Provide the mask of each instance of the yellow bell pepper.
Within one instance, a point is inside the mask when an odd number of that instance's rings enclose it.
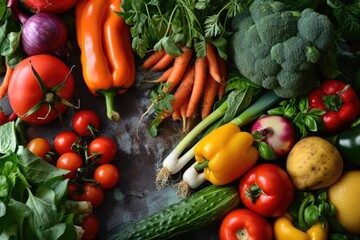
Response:
[[[258,151],[253,145],[253,136],[247,132],[241,132],[240,128],[235,124],[231,123],[228,123],[214,130],[199,141],[194,150],[195,156],[197,163],[195,169],[204,169],[204,177],[214,185],[223,185],[231,182],[237,179],[255,164],[259,157]]]
[[[275,239],[278,240],[290,240],[288,239],[295,240],[328,240],[328,227],[327,222],[324,229],[319,221],[306,231],[306,232],[296,228],[292,223],[292,217],[288,214],[284,214],[284,215],[276,219],[274,223],[274,231]]]

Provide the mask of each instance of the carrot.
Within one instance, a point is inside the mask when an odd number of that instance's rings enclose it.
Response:
[[[180,107],[180,113],[182,118],[183,124],[183,132],[187,132],[187,118],[186,113],[188,106],[188,100],[184,102]]]
[[[188,100],[192,90],[194,83],[195,75],[195,71],[194,66],[189,66],[186,70],[185,74],[180,83],[173,96],[174,98],[171,104],[172,106],[172,111],[175,111],[180,108],[182,104]]]
[[[219,65],[217,59],[217,54],[214,49],[213,47],[214,46],[209,43],[207,43],[206,46],[206,55],[208,62],[208,66],[210,75],[211,75],[214,80],[220,83],[221,82],[221,78],[220,74]]]
[[[169,68],[160,75],[160,77],[154,80],[153,80],[146,81],[145,79],[145,82],[154,83],[159,83],[167,81],[167,79],[168,79],[173,68],[173,66],[172,66]]]
[[[227,79],[227,65],[226,60],[219,56],[218,54],[218,58],[219,68],[221,78],[221,82],[218,89],[218,97],[220,100],[223,96],[225,92],[225,90]]]
[[[197,58],[194,65],[195,67],[195,77],[194,84],[186,112],[186,117],[191,117],[194,113],[197,107],[202,95],[207,73],[208,68],[207,67],[207,60],[206,56],[201,58]]]
[[[201,117],[203,119],[205,119],[211,112],[213,105],[215,102],[218,90],[219,84],[218,82],[214,80],[210,74],[208,74],[208,76],[206,80],[206,84],[204,89],[203,104],[202,102]]]
[[[166,53],[164,49],[163,49],[159,51],[154,51],[148,58],[147,57],[143,63],[143,68],[148,69],[151,67],[153,67],[156,63],[160,62],[159,61]]]
[[[151,69],[151,71],[159,71],[164,70],[173,62],[174,58],[174,57],[166,53]]]
[[[0,99],[3,99],[5,96],[7,92],[10,80],[14,69],[12,68],[7,64],[6,65],[6,69],[2,84],[1,83],[0,90]]]
[[[176,121],[181,119],[181,114],[180,109],[175,110],[177,111],[173,111],[171,115],[173,120]]]
[[[182,49],[183,51],[181,55],[175,58],[175,60],[173,66],[173,70],[170,75],[166,83],[167,83],[168,88],[163,88],[164,93],[165,91],[172,92],[178,84],[182,79],[191,59],[193,51],[191,48],[183,47]]]

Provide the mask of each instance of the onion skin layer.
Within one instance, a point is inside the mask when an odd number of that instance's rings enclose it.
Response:
[[[22,37],[22,46],[25,53],[29,56],[40,54],[50,54],[61,55],[64,50],[66,53],[66,46],[68,39],[68,33],[67,28],[65,24],[60,18],[53,14],[49,13],[38,13],[27,19],[27,21],[23,24]]]
[[[294,144],[295,138],[294,129],[290,122],[285,118],[281,116],[265,115],[255,121],[252,127],[251,132],[252,134],[256,131],[260,132],[264,137],[261,139],[257,139],[257,141],[262,141],[267,143],[273,151],[275,155],[279,157],[283,156],[288,153]]]

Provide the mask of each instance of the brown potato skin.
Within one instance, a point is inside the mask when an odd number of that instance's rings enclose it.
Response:
[[[308,136],[298,141],[289,152],[286,163],[286,168],[289,175],[294,186],[297,190],[317,190],[325,188],[335,183],[340,177],[343,171],[343,161],[339,152],[333,144],[323,138],[316,136]]]

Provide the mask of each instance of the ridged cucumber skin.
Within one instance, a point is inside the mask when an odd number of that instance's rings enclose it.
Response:
[[[221,186],[210,185],[194,193],[187,198],[183,199],[178,202],[171,205],[156,213],[141,219],[133,221],[125,225],[121,225],[117,226],[108,232],[105,239],[110,240],[144,240],[159,239],[163,240],[168,239],[209,226],[218,222],[228,213],[238,207],[240,203],[240,198],[237,188],[231,185]]]

